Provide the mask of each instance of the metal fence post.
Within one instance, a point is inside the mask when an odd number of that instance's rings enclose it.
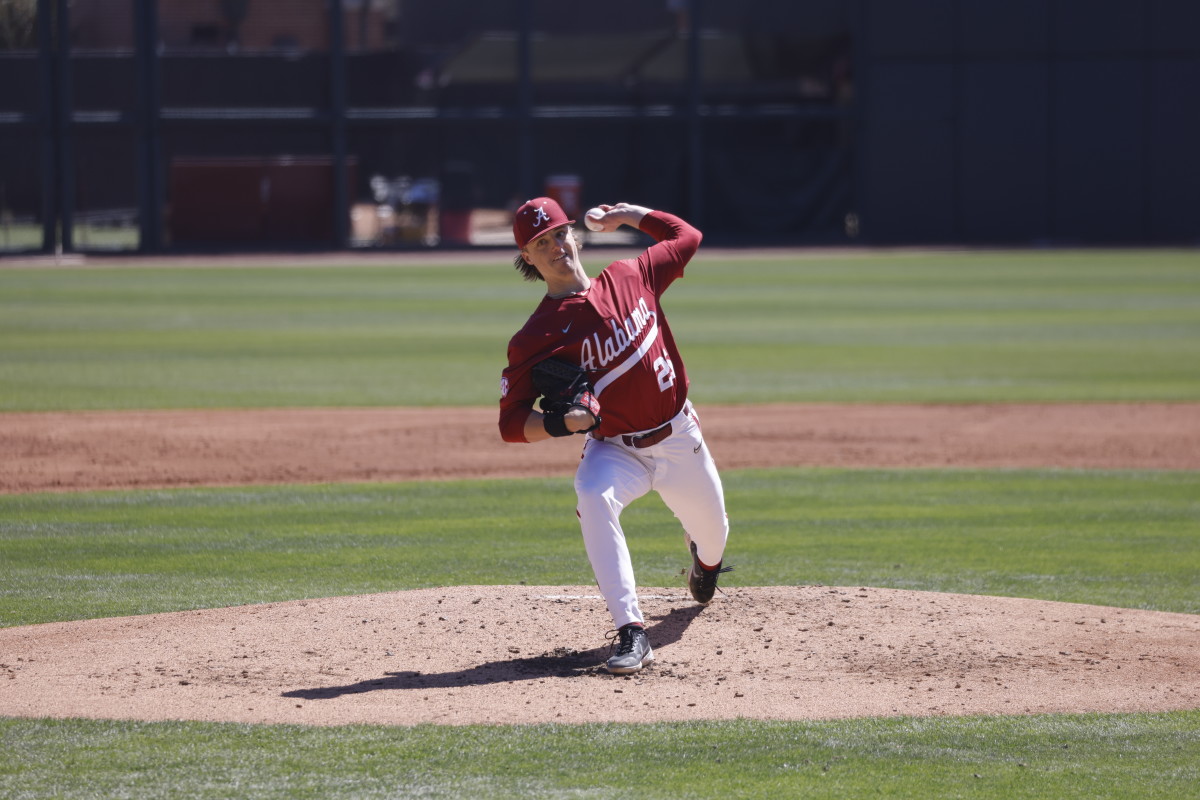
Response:
[[[349,217],[346,156],[347,146],[346,118],[347,114],[344,21],[342,0],[330,0],[330,133],[333,156],[333,179],[334,247],[343,249],[349,245]]]
[[[157,29],[157,0],[134,0],[134,29],[137,75],[137,192],[139,211],[139,250],[143,252],[158,252],[162,247],[162,215],[163,211],[161,181],[159,124],[160,101],[158,76]]]
[[[688,90],[687,125],[688,157],[687,161],[688,179],[688,216],[692,223],[702,228],[704,224],[703,180],[704,148],[703,144],[701,107],[702,101],[702,56],[700,42],[702,0],[688,0],[688,17],[687,70]]]
[[[517,125],[519,154],[518,159],[520,198],[525,199],[541,194],[541,189],[537,187],[533,172],[533,134],[532,28],[533,22],[532,3],[517,3],[518,13],[517,68],[518,92]]]
[[[58,192],[57,171],[57,152],[55,92],[54,33],[52,25],[54,0],[37,0],[36,15],[36,25],[39,56],[40,104],[38,119],[38,127],[41,134],[41,172],[42,253],[53,253],[57,245],[57,196]]]
[[[63,252],[72,252],[74,248],[73,228],[75,195],[74,166],[72,142],[72,104],[70,50],[70,25],[69,0],[60,0],[57,9],[55,48],[55,107],[54,126],[57,160],[57,179],[56,207],[59,225],[59,249]]]

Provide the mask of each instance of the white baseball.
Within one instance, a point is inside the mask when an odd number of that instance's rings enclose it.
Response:
[[[585,226],[590,230],[594,232],[603,231],[602,219],[604,218],[606,212],[598,207],[595,207],[587,211],[585,218]]]

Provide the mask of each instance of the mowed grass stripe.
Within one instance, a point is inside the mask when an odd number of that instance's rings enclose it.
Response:
[[[565,479],[173,490],[0,496],[0,624],[9,625],[463,584],[589,584],[592,580],[575,521],[573,490]],[[727,560],[738,565],[728,585],[856,585],[1011,596],[1192,613],[1200,613],[1200,474],[1189,472],[1130,472],[787,469],[730,471],[725,477],[732,530]],[[654,494],[628,508],[624,517],[641,585],[675,585],[687,560],[678,523]]]
[[[752,254],[700,257],[664,299],[700,402],[848,401],[852,402],[1155,401],[1200,400],[1200,311],[1200,256],[1190,250],[893,253],[755,258]],[[19,269],[0,270],[0,410],[395,405],[494,404],[508,338],[521,326],[540,298],[540,288],[521,281],[501,254],[473,255],[474,263],[413,266]],[[619,251],[587,254],[586,263],[596,271]]]
[[[394,728],[362,726],[311,728],[180,722],[160,723],[0,719],[0,795],[15,798],[287,798],[591,798],[599,800],[633,794],[642,799],[806,797],[973,798],[980,800],[1135,798],[1142,800],[1186,800],[1197,797],[1200,775],[1200,712],[1126,715],[1051,715],[1009,718],[876,719],[779,723],[745,721],[675,724],[491,726]]]

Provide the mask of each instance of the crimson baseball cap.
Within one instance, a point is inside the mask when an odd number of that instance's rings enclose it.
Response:
[[[549,231],[567,224],[572,224],[576,221],[569,218],[557,201],[549,197],[539,197],[527,201],[517,209],[514,217],[513,232],[518,248],[522,249],[532,240]]]

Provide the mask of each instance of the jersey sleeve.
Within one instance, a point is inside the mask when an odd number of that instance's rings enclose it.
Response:
[[[638,267],[646,283],[660,296],[673,281],[682,276],[684,268],[697,251],[702,239],[702,233],[684,220],[670,213],[656,210],[644,216],[638,228],[657,241],[638,257]]]
[[[540,395],[534,387],[532,379],[532,368],[535,362],[521,345],[519,337],[515,337],[509,344],[508,355],[509,365],[502,371],[499,425],[500,435],[505,442],[528,443],[523,430],[537,399]]]

